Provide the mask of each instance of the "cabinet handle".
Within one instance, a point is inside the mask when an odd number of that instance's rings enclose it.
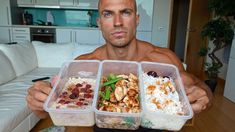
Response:
[[[73,39],[72,35],[72,31],[70,31],[70,42],[72,43],[73,42],[72,37]]]
[[[77,2],[76,6],[78,6],[80,4],[79,1],[80,0],[77,0]]]
[[[17,29],[14,31],[21,32],[26,32],[26,31],[22,29],[23,30]]]
[[[77,34],[75,30],[75,42],[76,44],[77,42],[77,35],[76,34]]]
[[[15,36],[15,38],[26,38],[26,36]]]
[[[9,28],[8,30],[9,40],[11,43],[13,39],[11,34],[11,30]]]
[[[10,23],[9,20],[10,22],[9,18],[9,14],[8,7],[6,7],[7,13],[7,24],[10,25]]]

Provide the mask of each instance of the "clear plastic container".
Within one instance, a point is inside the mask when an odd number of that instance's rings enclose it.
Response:
[[[185,123],[188,119],[192,118],[193,114],[193,112],[188,100],[188,99],[185,93],[184,87],[181,80],[178,69],[173,65],[159,63],[145,62],[141,62],[140,73],[139,73],[141,77],[140,83],[141,82],[142,103],[143,111],[141,121],[141,126],[147,128],[154,129],[171,130],[176,131],[180,130]],[[176,88],[177,93],[178,91],[179,99],[183,107],[183,115],[173,115],[160,112],[155,112],[148,109],[146,104],[145,97],[144,81],[142,77],[144,72],[150,72],[148,71],[153,71],[157,72],[158,76],[167,76],[172,78],[174,82],[176,87]]]
[[[134,130],[138,129],[141,121],[140,117],[141,113],[142,112],[136,113],[127,113],[102,111],[97,108],[98,103],[97,103],[99,95],[98,95],[100,87],[95,91],[94,104],[95,117],[96,121],[96,125],[101,128],[125,129]],[[137,76],[138,78],[139,72],[138,74],[139,68],[139,64],[135,62],[123,61],[115,61],[109,60],[111,61],[106,60],[108,61],[103,61],[101,64],[101,76],[108,76],[110,73],[115,74],[124,74],[128,75],[131,73]]]
[[[54,106],[58,104],[59,103],[55,103],[61,94],[64,89],[67,82],[69,82],[69,78],[84,78],[94,80],[94,84],[89,88],[91,88],[95,91],[96,88],[97,90],[100,74],[99,76],[99,71],[100,61],[92,60],[81,60],[77,61],[71,61],[64,63],[60,71],[59,75],[59,79],[58,79],[44,105],[44,109],[48,112],[54,124],[58,126],[93,126],[95,123],[94,116],[94,112],[92,108],[93,104],[93,102],[94,92],[91,98],[90,96],[90,104],[82,108],[72,108],[68,107],[58,108]]]

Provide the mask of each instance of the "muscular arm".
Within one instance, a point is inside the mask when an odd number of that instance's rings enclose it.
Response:
[[[186,93],[191,104],[192,108],[195,113],[198,113],[204,110],[210,106],[212,105],[212,93],[206,84],[202,81],[197,78],[193,75],[185,72],[181,72],[181,76],[183,83],[184,84]]]
[[[180,73],[185,89],[186,93],[191,105],[194,112],[197,113],[198,113],[204,110],[210,106],[211,106],[212,102],[212,93],[211,91],[205,83],[193,75],[189,73],[186,72],[183,67],[182,63],[174,53],[168,49],[162,48],[156,48],[155,53],[155,57],[153,57],[154,60],[158,62],[167,63],[172,64],[178,67]]]

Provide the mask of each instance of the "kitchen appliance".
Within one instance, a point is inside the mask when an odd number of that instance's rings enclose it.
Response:
[[[26,12],[22,14],[23,25],[33,25],[33,15],[29,13],[26,11]]]
[[[56,33],[55,28],[39,28],[31,27],[30,30],[30,37],[31,41],[40,41],[46,43],[56,43]]]

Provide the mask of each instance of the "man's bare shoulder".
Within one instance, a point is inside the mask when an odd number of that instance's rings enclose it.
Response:
[[[92,52],[90,53],[81,55],[75,58],[75,60],[102,60],[102,57],[104,53],[105,47],[105,45],[104,45],[100,47],[99,47]]]
[[[180,60],[173,51],[172,52],[169,48],[157,47],[159,46],[154,46],[154,50],[150,50],[152,51],[150,52],[146,55],[148,57],[146,58],[148,62],[149,61],[163,63],[172,64],[176,66],[181,70],[183,70],[183,66],[181,61]]]

